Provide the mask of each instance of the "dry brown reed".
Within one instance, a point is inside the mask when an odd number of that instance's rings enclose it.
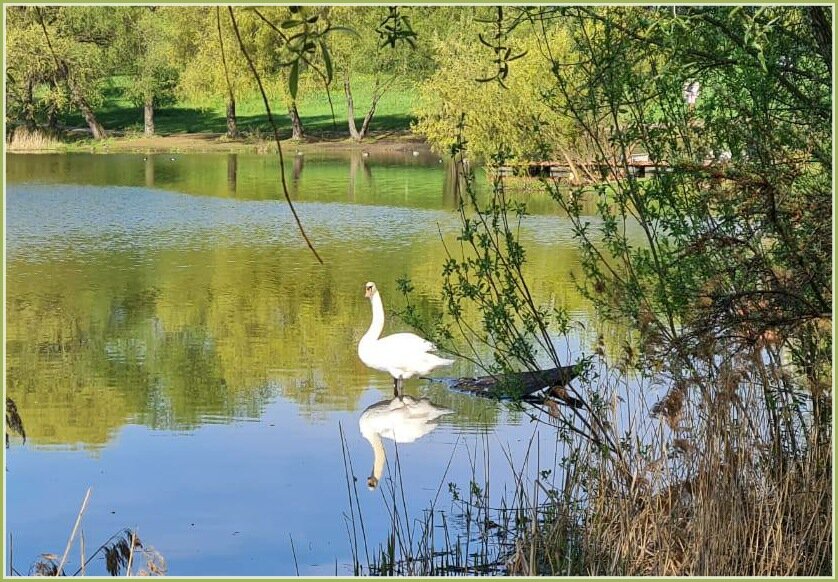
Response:
[[[832,433],[802,416],[797,429],[781,419],[781,394],[770,395],[773,404],[766,406],[765,386],[777,388],[780,374],[753,373],[744,367],[752,358],[722,363],[704,377],[711,384],[702,386],[697,376],[671,383],[655,405],[636,401],[657,380],[633,378],[634,402],[601,407],[602,428],[613,431],[609,440],[622,443],[619,451],[609,450],[593,440],[568,439],[559,481],[527,474],[519,465],[522,459],[508,459],[515,484],[514,491],[491,510],[483,496],[489,484],[480,480],[475,466],[467,500],[456,488],[449,492],[464,505],[459,520],[465,531],[450,531],[446,516],[431,508],[425,513],[418,544],[403,527],[414,520],[399,514],[393,491],[394,530],[364,568],[357,561],[363,552],[356,547],[356,574],[413,575],[487,574],[573,576],[829,576],[832,571]],[[604,403],[622,401],[616,388],[627,385],[625,372],[604,365],[590,386]],[[557,411],[545,406],[540,420],[553,425]],[[471,537],[487,541],[477,549],[461,543]],[[443,531],[441,541],[434,533]]]
[[[795,471],[787,472],[775,481],[757,473],[749,477],[762,477],[761,481],[747,482],[742,478],[750,476],[732,463],[702,469],[694,478],[674,483],[658,491],[638,481],[637,486],[618,492],[605,483],[586,514],[587,529],[582,532],[584,572],[593,575],[697,575],[741,575],[764,576],[829,575],[831,571],[831,482],[828,474],[815,475],[819,461],[810,458]],[[566,535],[563,524],[554,524],[555,530]],[[658,474],[651,477],[663,481],[664,475]]]
[[[642,447],[628,447],[624,455],[606,454],[596,447],[582,444],[575,466],[587,469],[572,473],[552,516],[543,519],[535,534],[524,531],[508,573],[526,575],[537,569],[538,574],[612,576],[827,576],[832,574],[832,450],[829,438],[812,438],[802,446],[807,430],[797,432],[798,445],[789,446],[790,435],[778,431],[766,409],[761,383],[744,381],[745,375],[734,375],[729,366],[721,365],[714,386],[695,391],[705,394],[691,401],[684,386],[676,383],[646,418],[636,413],[631,420],[633,431],[660,435],[645,441]],[[534,547],[537,558],[523,560]]]
[[[6,445],[7,449],[10,443],[10,439],[9,435],[12,433],[19,435],[25,444],[26,440],[26,434],[22,419],[19,414],[16,404],[13,399],[6,397],[6,431],[5,435]]]
[[[56,150],[61,148],[62,142],[53,135],[45,131],[37,129],[28,129],[24,127],[17,127],[7,136],[7,150],[13,152],[24,152],[47,151]]]
[[[84,533],[80,528],[92,489],[88,488],[80,510],[77,516],[63,555],[60,559],[55,553],[44,553],[30,568],[29,575],[40,576],[65,576],[69,575],[65,567],[71,549],[77,534],[80,534],[80,549],[79,566],[71,576],[87,575],[87,567],[97,556],[102,555],[107,573],[112,576],[162,576],[167,574],[167,564],[165,558],[152,547],[145,545],[133,529],[127,528],[116,533],[100,546],[89,557],[85,553]],[[9,568],[11,575],[21,575],[11,562]],[[141,564],[136,572],[132,573],[131,566]]]

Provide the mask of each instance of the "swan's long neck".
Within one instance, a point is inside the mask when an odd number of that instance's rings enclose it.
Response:
[[[384,313],[382,301],[379,293],[376,292],[371,298],[372,312],[372,321],[368,330],[361,340],[366,341],[377,340],[383,331],[384,323]]]
[[[376,482],[380,481],[383,471],[384,464],[386,459],[384,446],[381,437],[379,433],[373,433],[368,439],[373,448],[374,456],[373,470],[371,476],[375,478]]]

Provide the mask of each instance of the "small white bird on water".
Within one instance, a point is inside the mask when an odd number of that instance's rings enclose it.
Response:
[[[439,417],[454,412],[451,410],[437,406],[425,398],[415,399],[408,395],[401,398],[381,401],[367,408],[359,419],[359,426],[362,436],[372,445],[374,458],[372,471],[367,483],[369,490],[375,490],[381,478],[386,457],[382,438],[387,438],[399,443],[411,443],[434,430],[439,425],[436,421]]]
[[[365,286],[365,296],[371,300],[372,312],[372,321],[370,327],[358,344],[358,356],[367,367],[389,373],[394,379],[394,396],[402,396],[403,380],[418,375],[424,375],[438,367],[452,364],[455,361],[442,358],[431,352],[437,349],[434,344],[412,333],[398,333],[379,338],[384,326],[384,310],[380,295],[374,283],[368,282]]]

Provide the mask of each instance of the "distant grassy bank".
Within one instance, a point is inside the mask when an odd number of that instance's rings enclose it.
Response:
[[[176,133],[146,137],[141,134],[112,135],[103,140],[93,140],[87,134],[65,136],[60,139],[38,132],[31,133],[21,128],[14,133],[14,137],[7,143],[7,152],[18,153],[79,152],[102,153],[130,152],[147,153],[207,153],[214,152],[245,153],[267,153],[276,151],[276,146],[266,133],[246,135],[236,140],[229,140],[221,133]],[[429,149],[425,141],[409,132],[375,132],[359,144],[345,137],[307,136],[306,141],[282,140],[283,152],[345,151],[362,150],[367,153],[378,153],[395,151],[418,152],[428,155]]]
[[[226,131],[225,103],[223,98],[202,102],[183,100],[155,109],[155,138],[143,136],[143,109],[128,101],[121,78],[111,78],[105,94],[105,100],[94,112],[110,136],[107,140],[92,141],[83,117],[77,111],[60,117],[62,132],[56,136],[19,132],[8,148],[13,151],[133,151],[205,151],[224,150],[267,151],[271,146],[271,129],[260,94],[256,92],[241,96],[237,101],[237,121],[241,139],[233,141],[223,138]],[[305,139],[301,147],[323,144],[333,147],[356,147],[349,139],[347,108],[342,85],[334,83],[330,90],[332,106],[323,87],[312,89],[300,95],[297,106],[304,130]],[[400,144],[415,144],[424,141],[410,132],[415,91],[412,86],[396,84],[380,99],[370,129],[370,134],[359,147],[396,147]],[[359,77],[352,81],[356,123],[359,128],[372,98],[373,79]],[[278,99],[271,102],[272,111],[283,138],[291,138],[290,120],[284,102]]]

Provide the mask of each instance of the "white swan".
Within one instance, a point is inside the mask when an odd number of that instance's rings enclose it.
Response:
[[[381,477],[386,458],[382,438],[387,438],[399,443],[410,443],[433,431],[438,425],[435,419],[454,411],[434,405],[426,397],[418,400],[407,395],[400,398],[396,397],[376,403],[366,409],[359,418],[359,425],[362,436],[369,441],[373,449],[374,456],[373,469],[367,483],[370,490],[375,490]]]
[[[379,339],[384,326],[384,312],[381,298],[374,283],[368,282],[365,287],[365,296],[371,300],[372,310],[372,322],[368,330],[358,344],[358,355],[362,362],[368,367],[389,373],[394,379],[394,396],[402,395],[403,380],[414,376],[426,374],[438,367],[453,364],[454,360],[444,359],[430,352],[437,349],[434,344],[412,333],[397,333]]]

